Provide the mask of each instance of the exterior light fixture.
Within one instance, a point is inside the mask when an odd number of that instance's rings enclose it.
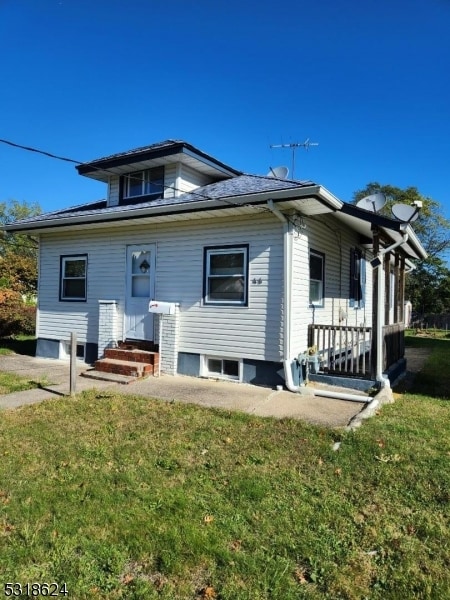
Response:
[[[139,267],[142,273],[144,273],[144,274],[148,272],[150,267],[149,263],[144,258],[144,260],[140,265]]]

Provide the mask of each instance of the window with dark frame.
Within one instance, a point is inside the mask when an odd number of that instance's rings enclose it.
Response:
[[[324,307],[324,269],[325,257],[323,253],[314,250],[310,250],[309,257],[309,304],[316,307]]]
[[[357,248],[350,248],[350,298],[349,303],[350,307],[358,308],[362,308],[364,305],[365,277],[365,260],[361,251]]]
[[[72,256],[61,256],[60,269],[60,301],[85,301],[87,297],[87,288],[86,284],[87,278],[87,255],[76,255]]]
[[[132,200],[143,197],[149,197],[152,199],[157,199],[163,197],[164,193],[164,167],[156,167],[145,170],[134,172],[127,175],[123,176],[122,197],[123,200]]]
[[[246,306],[248,299],[248,246],[235,246],[231,247],[210,247],[204,249],[204,291],[203,295],[205,304],[225,304]]]

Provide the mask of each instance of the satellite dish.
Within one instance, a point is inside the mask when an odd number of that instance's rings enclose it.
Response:
[[[270,167],[269,168],[269,172],[267,173],[267,177],[271,177],[281,179],[285,179],[289,173],[289,169],[285,166],[279,166],[274,168]]]
[[[363,209],[376,213],[377,213],[383,208],[386,203],[386,198],[384,194],[380,192],[372,194],[361,199],[357,202],[356,206]]]
[[[392,206],[392,212],[395,217],[399,220],[403,222],[409,223],[414,221],[418,219],[419,213],[419,207],[405,204],[397,204]]]

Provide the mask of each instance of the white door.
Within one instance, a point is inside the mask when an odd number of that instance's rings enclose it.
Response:
[[[127,247],[127,288],[125,312],[125,339],[131,339],[146,340],[153,341],[154,334],[153,329],[153,314],[149,313],[148,308],[150,299],[154,297],[155,284],[156,244],[149,245],[135,245]]]

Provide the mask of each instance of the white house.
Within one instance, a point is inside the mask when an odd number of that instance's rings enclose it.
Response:
[[[78,165],[78,174],[105,182],[108,199],[17,221],[6,229],[34,234],[40,241],[37,328],[37,356],[57,358],[67,357],[71,332],[77,332],[78,354],[87,362],[111,370],[118,359],[128,357],[113,352],[120,342],[147,342],[146,350],[159,351],[160,369],[166,373],[220,377],[259,384],[287,383],[290,388],[297,386],[296,359],[313,345],[317,351],[319,373],[376,379],[402,357],[404,289],[404,275],[414,260],[427,256],[410,226],[343,202],[317,183],[243,174],[183,141],[170,140]],[[369,263],[377,255],[381,265],[375,268]]]

